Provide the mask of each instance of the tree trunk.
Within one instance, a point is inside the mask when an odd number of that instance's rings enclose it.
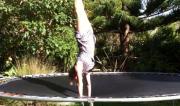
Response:
[[[129,39],[130,26],[131,25],[127,24],[125,26],[124,39],[124,43],[123,41],[124,45],[123,43],[124,47],[124,49],[123,52],[124,50],[123,55],[126,56],[129,54],[129,45],[130,37]]]
[[[122,33],[120,33],[120,45],[121,53],[124,55],[122,56],[127,56],[129,52],[129,45],[130,37],[129,39],[130,25],[129,24],[125,24],[124,28],[122,28]]]

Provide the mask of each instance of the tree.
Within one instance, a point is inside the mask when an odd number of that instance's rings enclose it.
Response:
[[[22,56],[27,55],[35,56],[43,60],[53,60],[53,62],[59,64],[60,67],[63,66],[67,68],[72,65],[77,51],[76,46],[76,42],[74,37],[73,18],[74,17],[72,13],[73,11],[73,1],[61,0],[0,0],[0,57],[3,64],[10,56],[14,61]]]
[[[140,0],[101,0],[97,0],[95,1],[94,1],[93,11],[94,15],[91,15],[94,17],[91,17],[95,28],[96,33],[107,32],[111,31],[109,32],[119,33],[120,45],[121,50],[119,51],[125,56],[127,56],[129,51],[128,47],[129,43],[129,35],[131,32],[131,27],[137,25],[138,21],[139,21],[138,18],[135,18],[141,13],[137,10],[140,8]]]
[[[157,27],[162,25],[166,25],[172,22],[179,20],[179,1],[177,0],[158,0],[156,1],[154,0],[147,3],[147,9],[142,13],[140,12],[141,6],[141,0],[96,0],[92,2],[94,3],[89,3],[89,5],[92,5],[91,8],[93,12],[93,15],[90,15],[92,19],[93,24],[95,28],[96,33],[107,32],[111,31],[115,33],[119,33],[119,37],[121,42],[120,46],[121,50],[120,50],[123,55],[125,56],[127,55],[129,51],[128,47],[129,43],[129,37],[130,33],[135,32],[141,32],[153,29]],[[155,14],[160,14],[170,9],[172,9],[172,10],[168,15],[164,16],[158,16],[150,18],[147,18]],[[140,15],[144,15],[146,17],[141,18]]]
[[[87,10],[94,26],[94,27],[96,34],[100,34],[106,32],[110,32],[115,33],[119,35],[120,43],[119,48],[120,46],[119,55],[123,54],[122,55],[125,57],[132,55],[138,55],[136,54],[130,54],[130,50],[129,48],[130,42],[134,42],[130,40],[130,35],[141,35],[138,33],[142,33],[143,36],[140,37],[144,38],[151,35],[146,35],[147,32],[155,29],[159,27],[168,25],[179,20],[179,1],[177,0],[148,0],[146,8],[143,12],[139,10],[141,10],[141,2],[144,0],[95,0],[87,3],[88,10]],[[172,10],[169,13],[164,15],[168,10]],[[141,44],[143,44],[142,41]]]

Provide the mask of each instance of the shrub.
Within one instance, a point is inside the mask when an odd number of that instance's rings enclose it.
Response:
[[[49,63],[34,57],[24,57],[24,58],[17,60],[16,65],[12,67],[9,71],[5,72],[5,75],[8,76],[21,76],[25,75],[40,74],[48,74],[53,73],[57,70],[56,67]]]
[[[64,67],[60,69],[66,69],[72,65],[75,59],[76,53],[77,51],[76,46],[76,42],[74,38],[73,17],[72,10],[73,12],[73,1],[61,0],[5,0],[0,0],[0,43],[1,41],[0,48],[0,55],[1,65],[4,66],[5,62],[9,57],[13,58],[14,64],[15,60],[25,55],[30,54],[37,57],[41,59],[52,60],[56,63],[61,63]],[[2,67],[0,68],[7,69],[6,67]]]

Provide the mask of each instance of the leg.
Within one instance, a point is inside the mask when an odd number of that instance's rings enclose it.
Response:
[[[79,97],[83,97],[83,78],[82,74],[83,68],[83,62],[79,61],[78,60],[75,66],[75,69],[77,73],[78,81],[78,87]]]
[[[92,31],[92,27],[89,21],[86,13],[84,9],[84,6],[82,0],[75,0],[75,6],[77,17],[77,29],[80,33],[87,32],[90,28]]]
[[[85,75],[87,84],[88,97],[91,97],[91,80],[90,73],[86,73],[86,77]]]

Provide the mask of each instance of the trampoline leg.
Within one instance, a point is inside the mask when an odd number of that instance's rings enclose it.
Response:
[[[173,106],[175,106],[175,101],[173,100],[172,102]]]
[[[82,103],[81,101],[81,106],[85,106],[83,101]]]
[[[89,102],[89,106],[94,106],[94,102]]]
[[[88,102],[89,106],[94,106],[94,102]],[[81,106],[85,106],[85,102],[81,102]]]

